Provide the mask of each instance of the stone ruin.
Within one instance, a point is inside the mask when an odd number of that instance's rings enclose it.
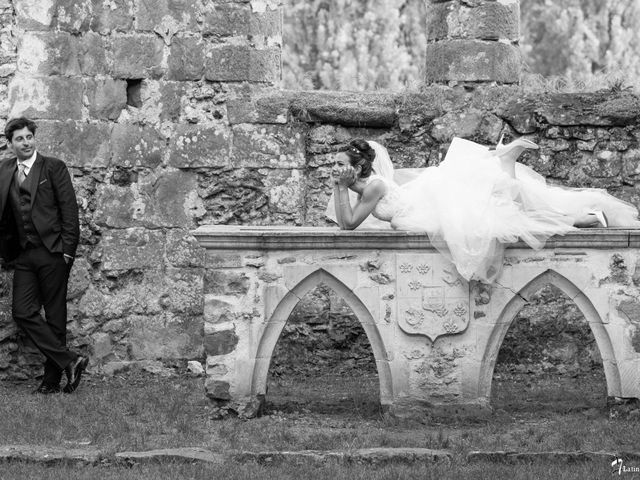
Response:
[[[80,201],[82,238],[69,289],[70,343],[91,356],[93,367],[107,373],[134,365],[160,366],[207,358],[208,394],[215,402],[243,401],[261,395],[266,352],[278,337],[272,325],[260,352],[260,369],[254,382],[252,367],[232,380],[230,361],[251,342],[240,333],[266,328],[274,312],[260,311],[249,319],[238,305],[250,289],[265,297],[249,279],[305,268],[320,272],[297,287],[289,281],[285,288],[308,288],[319,278],[331,278],[348,300],[354,287],[374,287],[364,275],[362,286],[335,273],[309,253],[289,265],[271,250],[211,255],[190,233],[206,225],[328,226],[323,211],[330,192],[327,184],[332,155],[353,136],[371,138],[386,145],[398,167],[437,165],[454,135],[491,145],[503,134],[536,136],[542,150],[522,160],[555,183],[603,188],[632,203],[640,204],[640,99],[629,91],[568,94],[523,92],[519,86],[519,3],[515,0],[431,0],[427,51],[430,67],[420,92],[296,92],[279,90],[282,38],[280,4],[274,0],[0,0],[0,121],[21,113],[37,120],[39,148],[66,160]],[[572,295],[582,290],[597,311],[588,320],[604,334],[595,334],[605,362],[609,395],[637,396],[637,387],[627,385],[622,368],[633,363],[638,328],[637,251],[604,237],[606,248],[591,250],[581,236],[579,251],[592,254],[598,270],[592,279],[565,271],[570,259],[586,259],[549,248],[539,255],[542,270],[530,271],[514,284],[517,291],[545,279]],[[442,383],[449,381],[448,369],[481,375],[442,395],[457,395],[458,400],[486,399],[489,372],[509,315],[494,317],[501,308],[517,308],[503,293],[491,294],[494,316],[471,317],[463,334],[427,336],[411,331],[409,324],[379,324],[382,332],[391,330],[415,349],[381,348],[385,339],[374,340],[372,324],[366,327],[380,365],[382,402],[397,406],[398,392],[419,392],[417,373],[399,390],[400,378],[389,374],[403,362],[439,365],[434,352],[442,351]],[[24,378],[40,367],[40,358],[18,333],[10,316],[11,272],[2,271],[0,277],[0,378]],[[457,352],[492,321],[498,322],[484,350],[462,357],[446,346],[460,341]],[[374,252],[385,257],[380,268],[400,283],[403,253],[392,249]],[[608,310],[592,298],[597,289],[590,282],[621,286]],[[364,322],[377,318],[369,299],[356,299]],[[233,306],[223,318],[214,313],[212,295]],[[475,293],[469,293],[469,312],[485,311],[475,307]],[[358,252],[358,266],[375,254]],[[535,254],[515,249],[517,261]],[[384,300],[398,316],[398,300]],[[406,236],[394,234],[392,241],[402,246]],[[0,157],[9,155],[0,138]],[[435,385],[431,372],[422,383]],[[606,270],[615,262],[617,272]]]

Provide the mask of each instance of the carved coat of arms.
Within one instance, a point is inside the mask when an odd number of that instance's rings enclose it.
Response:
[[[454,267],[439,254],[397,254],[396,261],[398,289],[397,306],[397,315],[399,327],[407,334],[427,336],[432,342],[439,336],[461,333],[468,327],[470,316],[468,283],[459,277]]]

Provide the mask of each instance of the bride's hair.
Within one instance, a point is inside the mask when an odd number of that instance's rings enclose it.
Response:
[[[359,139],[350,140],[346,153],[350,160],[350,164],[354,167],[361,166],[361,177],[368,177],[372,172],[372,164],[376,154],[375,150],[371,146],[366,140]]]

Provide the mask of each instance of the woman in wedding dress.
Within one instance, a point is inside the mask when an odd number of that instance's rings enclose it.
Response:
[[[501,142],[494,149],[460,138],[454,138],[444,160],[440,165],[423,169],[407,169],[414,177],[400,185],[394,179],[394,170],[386,149],[378,143],[359,139],[353,140],[345,152],[338,153],[332,172],[334,191],[327,213],[343,229],[355,229],[371,216],[388,223],[396,230],[426,231],[435,247],[454,263],[459,274],[467,280],[477,280],[492,283],[500,273],[503,261],[504,245],[521,239],[534,249],[539,249],[550,236],[569,232],[584,227],[605,227],[610,226],[639,227],[638,212],[634,206],[612,196],[603,190],[592,188],[580,189],[548,185],[543,176],[515,161],[526,148],[539,148],[531,141],[521,138],[504,146]],[[407,172],[396,171],[396,178]],[[358,195],[355,201],[350,191]]]

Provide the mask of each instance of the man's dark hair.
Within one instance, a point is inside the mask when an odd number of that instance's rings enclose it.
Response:
[[[7,141],[11,142],[14,132],[21,129],[26,127],[35,137],[37,127],[35,123],[31,120],[24,117],[20,117],[10,120],[6,125],[4,131],[5,136]]]

